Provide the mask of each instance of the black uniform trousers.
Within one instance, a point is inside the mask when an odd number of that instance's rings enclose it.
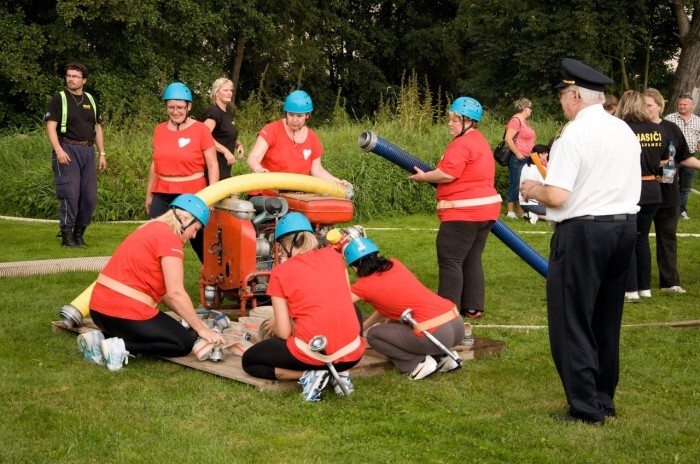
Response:
[[[626,278],[636,238],[636,221],[597,222],[590,220],[571,220],[560,223],[552,236],[547,283],[547,296],[550,344],[553,358],[564,388],[571,415],[587,420],[601,421],[604,415],[615,411],[614,396],[619,376],[619,342]]]
[[[77,145],[62,143],[61,146],[71,159],[70,163],[66,165],[58,164],[56,153],[52,150],[52,165],[56,194],[59,201],[59,224],[61,228],[68,227],[86,227],[90,225],[97,202],[97,172],[94,148]]]
[[[660,288],[669,288],[675,286],[680,286],[680,279],[677,267],[677,226],[679,221],[680,211],[678,206],[658,208],[653,220],[656,234],[656,256],[659,272]]]

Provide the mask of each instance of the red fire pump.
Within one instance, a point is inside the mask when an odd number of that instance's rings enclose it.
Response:
[[[265,195],[254,196],[247,200],[232,196],[213,205],[209,222],[204,230],[204,258],[200,280],[200,302],[205,309],[240,309],[240,315],[245,316],[248,303],[252,309],[262,301],[267,301],[266,291],[270,272],[279,261],[278,248],[274,239],[274,232],[277,221],[288,212],[300,212],[309,219],[321,243],[325,243],[325,235],[335,224],[350,221],[353,216],[353,202],[349,200],[308,193],[280,193],[265,191]]]

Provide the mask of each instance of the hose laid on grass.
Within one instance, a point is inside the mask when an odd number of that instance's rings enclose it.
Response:
[[[363,151],[372,151],[411,173],[415,173],[414,166],[426,172],[434,170],[434,168],[419,160],[403,150],[377,136],[374,131],[365,131],[358,137],[358,144]],[[519,236],[499,219],[491,229],[492,233],[542,276],[546,278],[548,271],[548,262]]]
[[[30,261],[0,263],[0,278],[11,277],[26,277],[36,275],[44,275],[72,271],[89,271],[100,272],[107,263],[110,257],[87,257],[83,258],[71,258]]]

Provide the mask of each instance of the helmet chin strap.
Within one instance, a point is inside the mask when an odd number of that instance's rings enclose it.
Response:
[[[184,233],[186,229],[193,225],[197,220],[198,219],[194,218],[186,225],[184,225],[180,217],[177,213],[175,209],[174,208],[174,213],[176,220],[180,223],[181,227],[181,233]]]
[[[462,116],[462,130],[458,136],[457,137],[461,136],[466,133],[469,129],[471,129],[473,125],[473,121],[470,120],[470,122],[469,126],[465,126],[464,122],[465,118],[466,117]]]
[[[294,245],[299,236],[299,232],[295,232],[290,243],[290,245],[289,249],[285,248],[285,246],[281,243],[280,242],[280,247],[285,254],[287,254],[287,258],[291,258]]]

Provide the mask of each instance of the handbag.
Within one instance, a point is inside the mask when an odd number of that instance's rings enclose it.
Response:
[[[509,160],[512,153],[505,140],[505,137],[507,129],[504,132],[501,142],[496,146],[493,152],[494,158],[499,165],[506,167],[509,165]],[[517,140],[517,132],[513,139],[513,141]]]

